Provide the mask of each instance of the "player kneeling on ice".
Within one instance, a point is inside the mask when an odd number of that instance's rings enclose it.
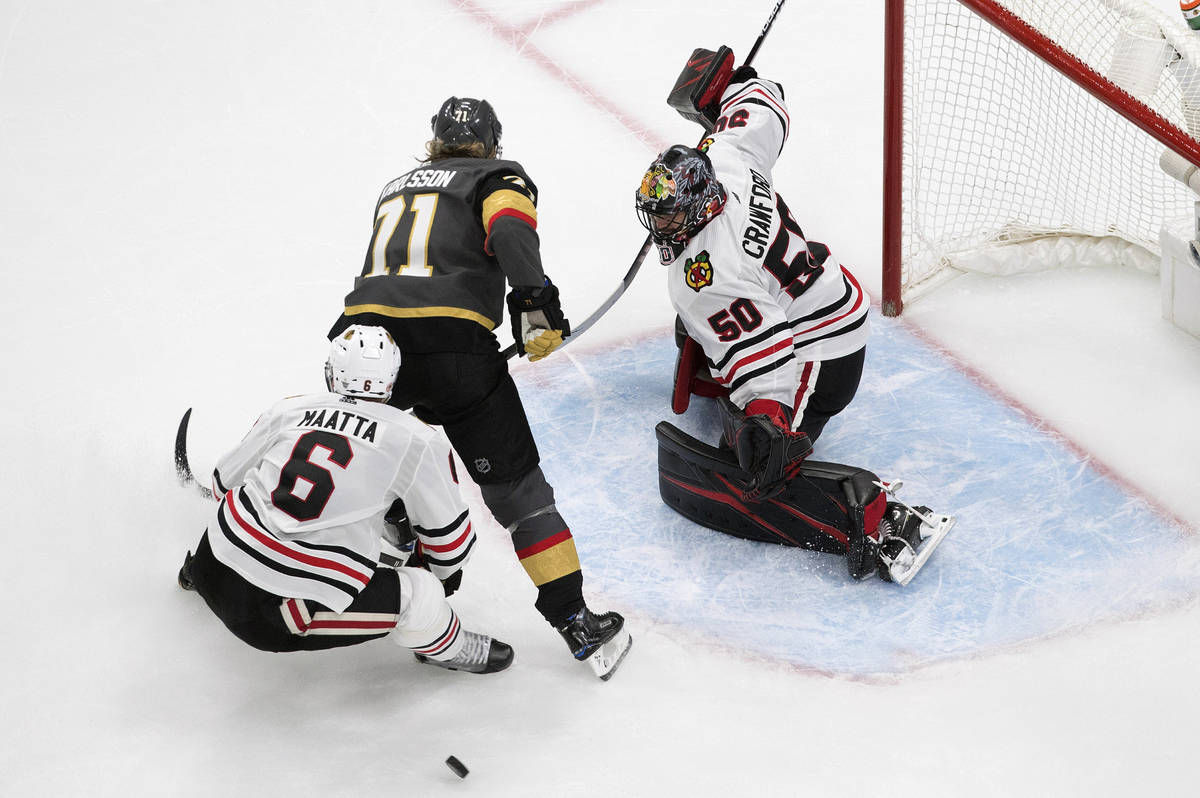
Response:
[[[390,335],[381,328],[355,325],[334,339],[325,369],[329,392],[284,398],[264,413],[239,445],[219,460],[213,475],[213,496],[220,503],[194,554],[189,552],[179,573],[180,586],[197,592],[233,634],[257,649],[275,652],[324,649],[361,643],[390,634],[399,645],[411,649],[420,662],[473,673],[493,673],[507,668],[514,659],[510,645],[464,628],[446,598],[457,588],[476,540],[465,505],[458,490],[450,450],[441,433],[387,404],[401,357]],[[401,501],[425,568],[405,567],[408,540],[385,524],[385,514]]]
[[[948,530],[954,519],[886,500],[884,486],[874,474],[858,468],[806,461],[827,422],[851,403],[860,383],[869,329],[869,300],[851,271],[839,263],[825,245],[807,238],[772,183],[772,169],[788,135],[789,116],[781,86],[759,78],[751,66],[733,70],[734,55],[724,46],[719,51],[695,50],[667,101],[684,116],[703,125],[706,135],[698,147],[674,145],[660,154],[645,173],[635,199],[638,218],[649,231],[668,270],[668,291],[676,313],[679,350],[672,407],[677,414],[686,411],[692,394],[719,398],[726,428],[722,450],[706,446],[665,422],[659,425],[661,493],[668,504],[699,523],[738,536],[846,554],[851,575],[858,579],[877,571],[882,577],[907,584]]]

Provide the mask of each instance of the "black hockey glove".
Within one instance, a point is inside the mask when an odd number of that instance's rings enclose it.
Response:
[[[540,360],[562,345],[564,339],[571,334],[570,326],[561,309],[558,290],[547,277],[543,286],[535,287],[514,287],[507,296],[507,301],[514,340],[517,344],[519,355],[528,354],[531,361]]]
[[[734,434],[733,447],[740,466],[751,478],[742,498],[747,501],[761,501],[779,494],[813,450],[807,434],[791,430],[791,411],[775,400],[759,399],[747,404],[745,418]]]
[[[753,66],[747,65],[743,65],[735,70],[729,80],[727,86],[743,83],[758,77],[757,72]]]
[[[396,499],[385,513],[381,544],[380,563],[386,566],[396,568],[405,566],[420,567],[416,560],[419,556],[417,550],[417,538],[408,519],[406,509],[401,499]]]
[[[452,595],[461,587],[463,575],[463,571],[460,569],[441,581],[443,586],[446,598]]]

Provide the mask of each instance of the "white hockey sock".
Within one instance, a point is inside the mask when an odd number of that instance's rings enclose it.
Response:
[[[446,600],[441,582],[429,572],[422,569],[405,567],[398,569],[401,589],[401,608],[398,621],[392,635],[398,644],[432,660],[447,661],[454,659],[461,651],[466,637],[461,628],[458,616]]]

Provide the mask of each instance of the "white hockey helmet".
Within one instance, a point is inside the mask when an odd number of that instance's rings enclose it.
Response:
[[[326,386],[330,391],[347,396],[386,400],[390,397],[401,360],[400,352],[390,334],[380,326],[353,325],[333,339],[325,367]]]

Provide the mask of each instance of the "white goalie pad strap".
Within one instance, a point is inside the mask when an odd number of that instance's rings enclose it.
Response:
[[[285,624],[291,633],[298,636],[335,635],[383,635],[391,632],[396,626],[399,616],[391,613],[378,613],[356,612],[337,613],[329,611],[310,612],[306,602],[299,599],[288,599],[283,601],[280,608]]]

